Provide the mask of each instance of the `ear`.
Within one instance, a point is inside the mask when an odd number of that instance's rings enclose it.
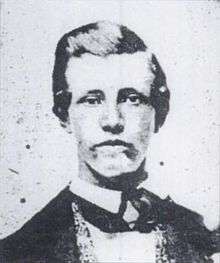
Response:
[[[152,111],[150,125],[150,132],[151,134],[155,133],[155,117],[156,113],[154,108],[153,107]]]
[[[71,126],[69,118],[65,121],[59,120],[60,122],[61,127],[63,127],[67,133],[71,134],[72,132]]]

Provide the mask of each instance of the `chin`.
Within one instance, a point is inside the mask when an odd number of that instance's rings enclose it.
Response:
[[[108,165],[110,166],[106,166],[99,168],[101,167],[94,167],[95,170],[99,173],[106,177],[115,177],[120,175],[121,174],[127,173],[132,171],[133,170],[126,168],[128,167],[123,167],[119,166],[119,167],[115,165]]]
[[[98,162],[86,162],[86,165],[96,182],[96,184],[102,187],[114,190],[120,190],[118,191],[126,190],[136,187],[147,178],[147,174],[144,169],[145,165],[145,157],[141,162],[136,161],[136,162],[130,160],[124,161],[116,162],[112,162],[107,159],[105,163],[97,161]]]
[[[141,162],[135,162],[127,158],[123,158],[111,160],[111,159],[108,158],[103,160],[96,160],[96,162],[90,165],[93,167],[94,171],[95,170],[103,176],[108,178],[109,177],[114,177],[119,176],[122,174],[124,174],[129,173],[134,171],[139,167],[140,163]]]

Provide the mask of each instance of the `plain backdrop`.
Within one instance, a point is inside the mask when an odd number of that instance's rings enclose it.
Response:
[[[213,228],[217,226],[219,218],[219,186],[220,144],[219,140],[220,124],[220,44],[220,3],[216,1],[110,1],[34,0],[4,0],[1,6],[1,33],[2,37],[1,68],[0,118],[1,132],[0,217],[0,239],[18,229],[60,191],[64,188],[77,172],[77,161],[75,140],[62,129],[51,111],[52,104],[51,79],[56,43],[63,34],[81,25],[100,20],[109,20],[124,24],[137,33],[156,54],[166,73],[169,87],[171,91],[171,108],[166,123],[159,133],[153,136],[147,156],[149,178],[146,183],[147,188],[164,198],[168,194],[177,202],[202,214],[208,227]]]

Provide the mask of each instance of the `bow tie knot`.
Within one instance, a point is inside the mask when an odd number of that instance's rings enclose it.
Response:
[[[154,203],[158,201],[153,194],[151,194],[141,187],[140,189],[134,189],[128,192],[123,192],[121,197],[122,201],[119,210],[119,215],[128,222],[129,226],[132,224],[132,228],[133,230],[137,230],[141,232],[151,232],[154,227],[156,226],[158,219],[158,214],[156,209],[154,209]],[[136,216],[135,213],[130,212],[130,219],[128,210],[131,211],[133,206],[133,211],[135,210],[136,212]],[[128,218],[128,220],[125,219]],[[133,221],[132,219],[133,216]]]

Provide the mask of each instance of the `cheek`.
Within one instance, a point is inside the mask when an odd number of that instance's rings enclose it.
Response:
[[[140,135],[139,133],[140,142],[145,146],[147,146],[149,141],[150,136],[152,132],[152,115],[150,116],[143,116],[143,117],[140,123]]]
[[[81,142],[81,141],[86,142],[93,141],[97,132],[97,130],[99,126],[99,115],[98,113],[94,113],[91,109],[82,110],[81,107],[79,107],[71,112],[70,115],[70,120],[72,128],[78,141]]]
[[[128,134],[129,132],[129,137],[131,137],[132,141],[133,141],[144,146],[144,147],[148,145],[148,141],[151,133],[152,133],[152,124],[154,116],[154,110],[150,107],[143,106],[133,111],[127,111],[126,118],[126,129]]]

